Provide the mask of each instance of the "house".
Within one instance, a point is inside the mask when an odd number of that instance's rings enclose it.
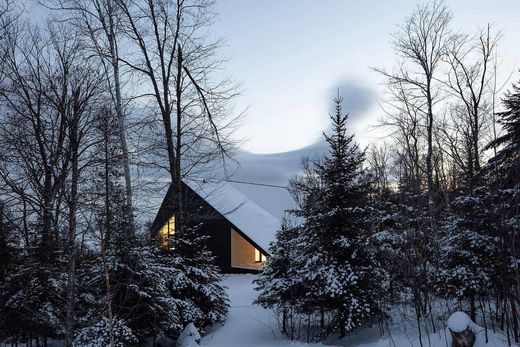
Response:
[[[208,235],[207,246],[216,258],[216,263],[224,273],[256,272],[263,266],[269,255],[268,249],[270,242],[274,240],[276,231],[280,229],[281,221],[284,210],[295,208],[295,203],[285,188],[256,185],[250,185],[245,189],[240,190],[230,182],[223,182],[213,183],[184,181],[182,185],[183,202],[185,210],[194,211],[202,223],[201,233]],[[175,234],[175,220],[173,202],[175,198],[173,186],[170,186],[163,201],[151,228],[152,235],[158,238],[164,247],[168,246],[167,239]],[[264,204],[262,208],[258,203]]]

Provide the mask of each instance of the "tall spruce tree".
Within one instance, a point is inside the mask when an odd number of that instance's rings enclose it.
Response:
[[[370,178],[363,168],[365,154],[354,141],[354,135],[348,135],[347,128],[348,115],[342,112],[342,97],[334,97],[335,113],[330,116],[332,125],[331,135],[324,135],[330,149],[324,159],[312,161],[312,169],[307,169],[304,175],[310,177],[293,180],[293,186],[299,199],[300,210],[294,211],[300,222],[294,232],[284,229],[278,232],[277,241],[272,245],[273,258],[269,262],[271,268],[264,271],[257,283],[261,293],[257,301],[264,306],[280,308],[282,303],[287,305],[307,321],[307,341],[310,337],[311,317],[319,317],[320,333],[314,335],[321,338],[336,331],[343,337],[348,333],[381,312],[380,301],[388,283],[387,275],[376,259],[374,246],[371,241],[371,210],[369,206]],[[282,306],[281,314],[285,313]]]
[[[342,112],[342,97],[334,97],[335,113],[330,116],[332,127],[331,135],[324,135],[329,147],[329,152],[322,162],[317,164],[317,173],[321,180],[321,188],[316,195],[309,198],[318,200],[310,211],[304,211],[305,229],[301,236],[303,245],[302,255],[305,259],[302,263],[301,273],[309,283],[309,293],[317,307],[322,308],[331,313],[333,318],[328,328],[329,331],[339,331],[341,337],[379,313],[378,299],[385,280],[385,273],[377,263],[370,244],[370,210],[368,206],[368,200],[370,189],[370,179],[363,169],[365,154],[353,140],[355,136],[347,134],[347,123],[348,115]]]
[[[498,120],[504,131],[503,135],[495,138],[487,147],[493,149],[496,155],[490,159],[486,172],[487,182],[493,197],[495,209],[492,213],[496,227],[492,228],[487,227],[486,232],[495,231],[495,241],[498,246],[497,259],[492,260],[500,264],[497,269],[494,284],[497,300],[504,303],[502,314],[506,316],[506,328],[511,330],[511,334],[516,342],[520,341],[520,320],[518,314],[518,283],[520,283],[520,274],[519,257],[520,241],[517,236],[520,231],[520,104],[520,82],[512,85],[512,90],[508,91],[502,101],[504,111],[498,113]]]
[[[498,137],[487,146],[487,148],[501,148],[494,157],[490,160],[491,168],[500,168],[505,171],[502,172],[504,177],[511,184],[518,182],[520,163],[519,164],[520,154],[520,82],[513,85],[512,90],[507,93],[503,101],[505,111],[498,113],[498,121],[502,126],[505,131],[504,135]]]
[[[477,317],[477,304],[479,300],[490,294],[491,285],[498,268],[497,259],[497,253],[499,249],[496,237],[500,226],[496,217],[499,213],[498,206],[495,202],[494,196],[487,186],[474,188],[471,194],[458,196],[452,203],[452,210],[444,219],[440,234],[439,268],[436,275],[435,291],[440,295],[448,298],[453,297],[469,304],[469,311],[471,318],[475,321]]]
[[[275,241],[270,245],[269,250],[270,256],[265,267],[261,271],[259,277],[255,281],[255,289],[260,292],[255,302],[265,308],[273,309],[280,317],[282,333],[286,334],[291,340],[295,338],[294,319],[298,312],[302,312],[302,308],[297,306],[302,301],[298,299],[306,293],[301,289],[305,288],[299,280],[295,273],[296,265],[293,260],[297,258],[299,250],[297,242],[300,228],[290,223],[285,218],[280,228],[277,232]]]

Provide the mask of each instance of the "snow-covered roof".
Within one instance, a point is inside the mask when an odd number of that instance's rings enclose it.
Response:
[[[230,184],[251,200],[280,221],[285,217],[288,217],[286,211],[298,209],[297,204],[287,189],[279,186],[249,184],[233,181]]]
[[[264,250],[267,250],[271,241],[274,241],[276,232],[280,227],[281,221],[261,207],[228,182],[221,182],[215,183],[187,181],[186,184],[196,193],[227,219],[243,233]]]

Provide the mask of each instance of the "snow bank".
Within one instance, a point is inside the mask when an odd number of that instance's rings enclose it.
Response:
[[[177,347],[194,347],[199,346],[198,341],[200,341],[201,337],[201,336],[196,327],[195,327],[193,323],[189,323],[183,330],[180,335],[177,341]]]
[[[473,327],[474,323],[473,322],[467,314],[463,312],[454,312],[449,318],[447,322],[447,325],[450,330],[456,333],[459,333],[464,331],[469,327]]]
[[[360,331],[357,336],[349,336],[343,340],[332,343],[350,347],[421,347],[418,332],[411,326],[395,320],[390,327],[390,335],[387,331],[382,337],[377,337],[379,334],[378,328],[374,327]],[[476,337],[475,343],[473,347],[509,347],[507,339],[502,333],[495,333],[491,330],[488,330],[488,341],[486,344],[486,336],[484,328],[474,323],[469,318],[467,319],[461,315],[457,315],[451,320],[449,320],[447,327],[437,332],[422,336],[422,346],[433,347],[450,347],[452,344],[452,339],[450,331],[451,327],[456,329],[467,328],[469,319],[469,325],[474,332]],[[518,347],[514,342],[511,346]]]

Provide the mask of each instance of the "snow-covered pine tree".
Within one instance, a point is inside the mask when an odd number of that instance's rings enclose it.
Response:
[[[288,222],[288,219],[284,219],[282,223],[281,228],[277,231],[275,241],[270,244],[269,251],[270,256],[266,264],[255,281],[255,290],[260,292],[254,303],[260,305],[265,308],[273,309],[279,317],[282,333],[286,334],[291,340],[295,338],[295,333],[293,317],[297,317],[297,313],[302,312],[303,308],[297,305],[302,302],[298,300],[306,294],[302,289],[305,288],[298,280],[295,271],[297,267],[294,263],[299,249],[297,243],[295,242],[298,238],[299,230],[298,226]]]
[[[13,275],[13,269],[16,269],[15,261],[19,258],[19,251],[15,248],[14,225],[10,222],[11,216],[4,202],[0,201],[0,302],[5,303],[9,298],[9,294],[11,290],[10,285],[10,279]],[[19,323],[16,317],[15,311],[5,305],[0,305],[0,341],[13,337],[20,333]]]
[[[493,278],[497,272],[498,260],[497,253],[499,249],[495,236],[498,235],[499,224],[496,217],[499,212],[493,196],[488,187],[482,186],[474,189],[466,195],[461,195],[452,201],[452,209],[443,222],[441,230],[439,269],[435,286],[436,293],[449,298],[456,298],[469,304],[465,309],[469,309],[471,319],[476,322],[477,304],[480,299],[487,297],[490,293]]]
[[[34,249],[29,248],[29,252],[19,252],[11,248],[10,256],[11,260],[6,268],[0,283],[0,334],[0,341],[9,342],[14,344],[25,343],[29,345],[37,341],[47,344],[48,338],[58,338],[64,334],[65,318],[65,309],[62,297],[66,297],[67,278],[65,274],[66,268],[66,260],[62,257],[56,255],[51,263],[43,262],[32,253]],[[40,222],[31,229],[31,235],[39,235]]]
[[[504,135],[498,137],[485,148],[500,148],[495,156],[489,162],[491,171],[496,168],[500,169],[503,176],[501,185],[510,185],[520,182],[520,176],[519,172],[520,162],[519,163],[520,155],[520,82],[513,84],[512,91],[508,92],[503,100],[505,111],[498,113],[498,121],[502,126],[505,131]]]
[[[507,92],[502,101],[504,111],[498,113],[498,122],[503,126],[504,134],[494,139],[486,148],[493,149],[495,155],[489,161],[486,170],[487,185],[494,197],[495,212],[493,216],[498,226],[495,236],[500,249],[497,253],[499,266],[496,272],[496,277],[494,283],[497,302],[510,303],[501,306],[497,303],[497,313],[506,317],[505,324],[509,334],[509,329],[516,342],[520,341],[520,320],[518,316],[517,299],[517,288],[520,281],[520,241],[517,236],[520,230],[520,102],[520,82],[512,85],[512,90]],[[502,318],[501,325],[505,322]]]
[[[12,265],[12,261],[15,254],[15,249],[13,244],[14,234],[14,228],[13,223],[9,221],[10,215],[7,207],[4,202],[0,200],[0,284],[8,271],[8,268]]]
[[[112,291],[113,325],[120,330],[114,332],[116,342],[124,346],[132,346],[136,345],[135,339],[141,342],[147,338],[155,338],[162,335],[174,339],[184,328],[180,307],[186,306],[186,299],[173,295],[172,286],[172,278],[178,277],[178,271],[174,260],[169,254],[165,254],[153,243],[147,238],[136,237],[135,245],[128,252],[124,259],[113,254],[109,256]],[[82,293],[81,298],[82,302],[81,307],[89,308],[81,318],[85,323],[79,331],[77,337],[77,343],[87,342],[89,337],[93,339],[102,336],[106,337],[105,342],[108,347],[108,337],[105,332],[101,334],[99,329],[106,329],[109,323],[107,315],[107,298],[102,265],[98,258],[91,258],[86,264],[81,277],[83,286],[88,289]]]
[[[387,292],[388,295],[387,302],[394,303],[398,301],[402,292],[407,285],[408,280],[406,276],[409,272],[406,265],[406,254],[410,251],[411,247],[410,243],[412,231],[410,224],[410,220],[411,210],[405,205],[400,203],[397,194],[389,193],[382,196],[378,196],[372,202],[373,212],[372,214],[374,229],[372,236],[372,242],[376,250],[376,257],[380,262],[385,264],[385,269],[388,274],[389,285]]]
[[[300,239],[302,247],[298,261],[301,265],[298,272],[307,284],[307,300],[318,310],[325,310],[331,317],[327,332],[338,331],[342,337],[380,312],[379,299],[386,284],[386,274],[376,260],[370,242],[371,227],[370,222],[370,212],[367,205],[370,188],[370,179],[363,169],[364,153],[353,140],[354,135],[347,135],[347,124],[348,114],[342,114],[342,98],[337,96],[334,100],[335,106],[335,114],[331,115],[332,135],[324,135],[329,147],[329,153],[322,161],[316,164],[316,173],[320,178],[321,186],[317,193],[307,197],[315,201],[309,210],[302,210],[301,216],[305,219]]]
[[[146,338],[164,336],[175,339],[187,323],[194,323],[200,329],[224,319],[228,309],[227,295],[220,285],[220,274],[212,262],[213,258],[204,246],[205,240],[198,230],[198,222],[193,220],[185,232],[176,229],[176,236],[172,243],[176,251],[172,252],[160,249],[148,235],[136,235],[128,226],[122,164],[116,129],[112,124],[117,121],[112,112],[107,112],[100,121],[99,127],[104,139],[97,151],[99,158],[92,185],[88,192],[93,196],[93,208],[96,218],[96,236],[102,230],[107,243],[111,309],[113,313],[112,323],[116,345],[131,346]],[[101,345],[109,345],[110,336],[101,330],[111,327],[107,309],[109,304],[103,265],[98,256],[87,257],[81,274],[83,291],[80,296],[81,306],[88,309],[80,314],[82,318],[76,341],[79,345],[100,337]],[[187,222],[193,219],[186,217]]]
[[[214,257],[206,246],[207,236],[200,232],[204,218],[200,208],[196,206],[191,206],[183,212],[183,223],[180,229],[177,229],[171,243],[174,249],[169,255],[173,260],[175,274],[170,278],[172,295],[183,301],[178,303],[179,319],[184,326],[193,322],[199,331],[204,331],[205,327],[218,322],[223,322],[229,309],[229,302],[225,289],[220,285],[221,277],[220,270],[214,263]]]
[[[86,251],[82,267],[78,276],[81,280],[78,307],[84,308],[83,312],[78,312],[79,322],[76,334],[76,344],[81,345],[86,344],[90,341],[99,341],[100,345],[110,345],[110,334],[105,330],[112,326],[114,342],[119,346],[132,346],[146,338],[162,334],[173,338],[184,328],[180,321],[177,306],[182,299],[172,296],[171,278],[176,276],[175,265],[171,257],[163,254],[152,244],[148,237],[140,237],[134,233],[126,218],[128,214],[125,196],[121,151],[117,139],[118,134],[115,125],[117,119],[114,113],[108,109],[99,116],[97,127],[102,139],[95,150],[96,158],[92,161],[91,184],[83,194],[90,195],[90,209],[94,216],[92,235],[98,239],[98,247]]]

